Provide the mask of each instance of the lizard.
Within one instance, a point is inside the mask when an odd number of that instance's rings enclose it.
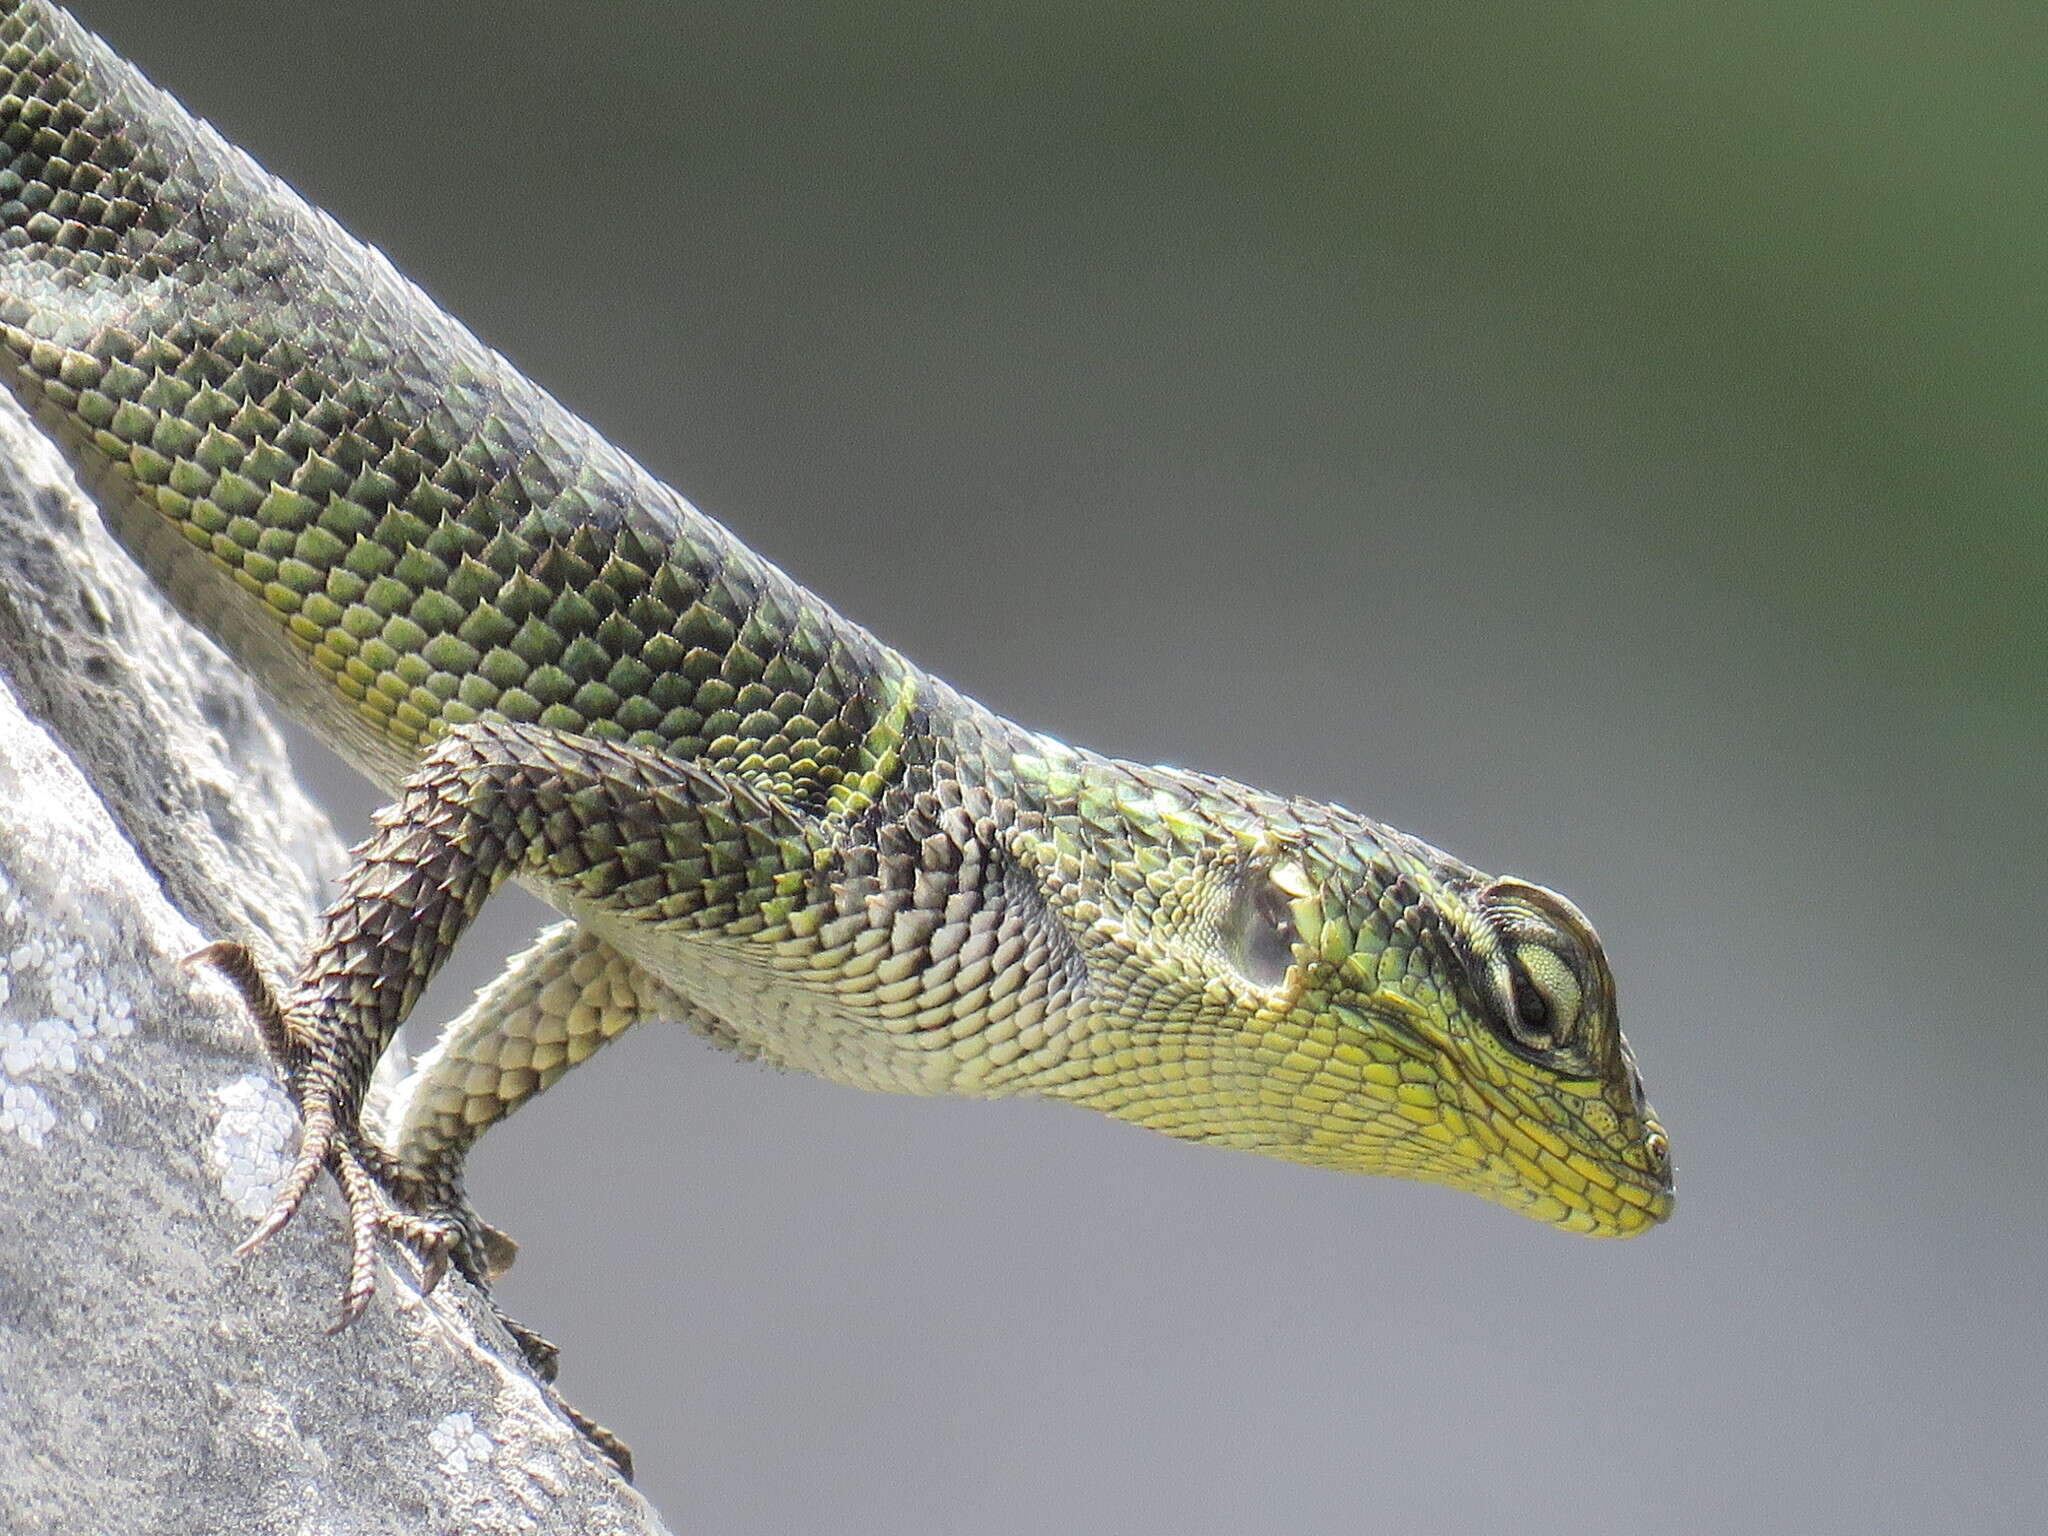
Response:
[[[420,1258],[430,1287],[451,1264],[486,1293],[510,1246],[469,1207],[462,1166],[477,1138],[635,1022],[676,1020],[743,1054],[872,1090],[1064,1099],[1179,1138],[1322,1166],[1448,1184],[1574,1232],[1627,1237],[1667,1219],[1674,1203],[1669,1147],[1619,1027],[1614,977],[1595,929],[1566,897],[1521,877],[1495,877],[1369,816],[1195,772],[1110,759],[1016,724],[954,690],[793,581],[549,396],[364,245],[195,118],[48,0],[0,0],[0,378],[62,453],[140,569],[279,704],[389,794],[290,984],[279,990],[233,941],[202,950],[240,985],[302,1117],[300,1147],[250,1247],[287,1223],[325,1169],[341,1186],[351,1235],[341,1321],[361,1315],[387,1242]],[[379,1127],[363,1123],[372,1069],[469,920],[508,877],[563,914],[439,1036]],[[537,1369],[552,1375],[552,1347],[506,1320]]]

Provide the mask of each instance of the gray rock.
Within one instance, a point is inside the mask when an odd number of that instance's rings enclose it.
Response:
[[[156,601],[24,419],[0,407],[0,1062],[0,1528],[14,1536],[504,1532],[660,1533],[660,1519],[577,1435],[471,1292],[454,1279],[428,1299],[389,1261],[368,1316],[330,1336],[346,1250],[338,1199],[326,1188],[284,1233],[246,1260],[230,1252],[260,1213],[296,1139],[296,1122],[239,1003],[216,977],[184,971],[178,959],[210,938],[242,937],[279,964],[309,931],[320,883],[341,858],[332,830],[293,785],[280,742],[230,663]]]

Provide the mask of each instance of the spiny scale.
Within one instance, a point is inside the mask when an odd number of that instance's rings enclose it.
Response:
[[[363,764],[391,781],[441,728],[492,714],[721,761],[810,801],[866,769],[878,713],[905,666],[738,544],[425,301],[385,264],[197,124],[153,131],[142,83],[69,26],[18,5],[0,26],[0,104],[10,157],[0,179],[6,249],[37,254],[31,280],[9,285],[0,304],[0,337],[23,363],[16,385],[39,419],[82,458],[124,529],[203,627],[218,627],[223,594],[202,584],[171,538],[209,554],[249,621],[290,638],[293,674],[311,661],[335,695],[315,707],[344,724]]]

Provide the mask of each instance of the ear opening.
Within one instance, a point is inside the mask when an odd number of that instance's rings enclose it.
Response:
[[[1304,894],[1305,881],[1298,866],[1287,864],[1270,867],[1251,863],[1240,870],[1230,901],[1221,914],[1216,935],[1221,954],[1243,980],[1261,991],[1274,991],[1285,985],[1292,972],[1301,936],[1293,908],[1294,900]]]

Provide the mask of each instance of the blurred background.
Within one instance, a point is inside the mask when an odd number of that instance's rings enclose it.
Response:
[[[217,0],[76,0],[87,24],[414,276],[488,340],[796,576],[970,693],[1071,741],[1351,804],[1461,854],[1570,892],[1609,941],[1629,1032],[1675,1146],[1681,1203],[1669,1227],[1621,1246],[1566,1236],[1461,1195],[1193,1148],[1058,1106],[889,1099],[742,1065],[675,1031],[629,1037],[483,1144],[473,1177],[482,1209],[526,1244],[504,1301],[563,1344],[567,1394],[637,1447],[642,1484],[679,1532],[2024,1532],[2048,1519],[2048,1163],[2042,945],[2048,561],[2040,454],[2048,383],[2047,16],[2035,5],[1739,3],[793,3]],[[524,898],[497,902],[424,1016],[442,1019],[542,918]],[[308,750],[348,837],[365,829],[369,791]]]

